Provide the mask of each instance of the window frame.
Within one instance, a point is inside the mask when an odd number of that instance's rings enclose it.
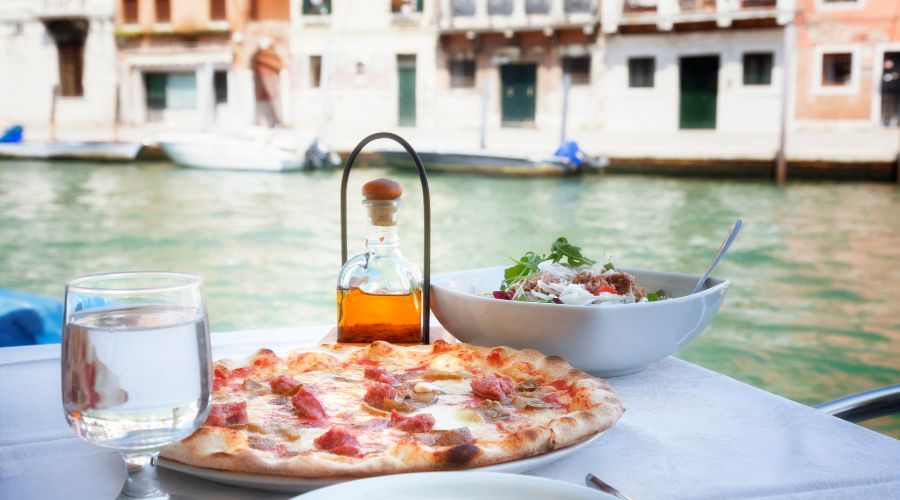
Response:
[[[642,91],[651,90],[656,88],[656,81],[655,76],[657,68],[656,65],[656,56],[640,55],[634,55],[626,57],[626,85],[629,90],[635,90]],[[632,70],[632,63],[639,61],[647,61],[650,60],[650,70],[649,85],[633,85]]]
[[[319,54],[310,54],[308,59],[309,69],[309,87],[313,89],[317,89],[321,88],[322,76],[322,56]],[[313,63],[317,60],[316,64]]]
[[[320,18],[327,17],[333,14],[333,6],[331,0],[322,0],[324,6],[326,7],[327,11],[326,13],[318,12],[312,12],[312,7],[311,0],[300,0],[300,12],[301,16],[308,17]]]
[[[448,82],[448,87],[453,90],[466,89],[472,89],[476,87],[477,73],[477,61],[473,58],[455,58],[447,60]],[[469,76],[465,75],[461,77],[454,78],[454,72],[452,66],[455,64],[464,65],[471,64],[471,79],[468,81]],[[458,79],[466,79],[469,84],[458,84]]]
[[[139,24],[140,20],[140,0],[122,0],[120,5],[122,14],[122,25],[134,25]],[[129,9],[126,9],[126,4],[130,4],[128,3],[133,3],[134,13],[134,17],[129,19],[128,14]]]
[[[834,1],[830,2],[825,0],[815,0],[815,10],[823,12],[831,12],[850,11],[861,10],[865,8],[866,0],[850,0]]]
[[[773,76],[775,65],[775,53],[772,51],[749,51],[743,53],[741,58],[742,70],[742,86],[752,88],[772,87],[774,78]],[[748,76],[747,69],[748,68],[747,61],[748,56],[768,56],[768,72],[766,81],[764,83],[756,82],[748,82],[747,77]]]
[[[171,24],[172,20],[172,0],[154,0],[154,24],[161,24],[166,25]],[[167,16],[164,20],[160,16],[160,11],[159,6],[164,3],[167,8]]]
[[[209,20],[214,23],[216,22],[227,21],[228,17],[228,0],[209,0]],[[221,3],[221,17],[215,17],[215,14],[218,13],[218,9],[214,8],[217,2]]]
[[[570,84],[573,86],[589,86],[592,82],[592,69],[593,63],[591,54],[570,55],[564,54],[560,56],[560,65],[564,76],[565,75],[570,75]],[[567,66],[566,61],[570,61],[574,59],[587,59],[587,64],[586,71],[584,74],[584,78],[573,78],[571,70],[571,61]]]
[[[810,79],[812,83],[812,95],[857,95],[860,91],[861,57],[860,44],[830,44],[815,47],[813,51],[813,60],[811,67]],[[851,71],[850,78],[846,85],[823,85],[824,57],[829,54],[843,54],[848,52],[851,56]]]

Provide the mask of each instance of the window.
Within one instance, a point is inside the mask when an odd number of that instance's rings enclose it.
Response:
[[[745,53],[743,56],[743,85],[771,85],[771,76],[773,64],[773,53]]]
[[[527,14],[548,14],[550,9],[549,0],[526,0],[525,9]]]
[[[134,24],[138,22],[138,0],[122,0],[122,19],[125,24]]]
[[[571,85],[586,85],[590,83],[590,72],[591,60],[590,56],[562,56],[562,67],[564,75],[569,75]]]
[[[331,14],[331,0],[303,0],[302,13],[305,15],[327,15]]]
[[[651,57],[637,57],[628,59],[628,76],[630,88],[650,88],[654,87],[655,59]]]
[[[226,0],[210,0],[210,19],[214,21],[226,20],[227,16],[226,5]]]
[[[59,84],[60,95],[66,97],[79,97],[83,96],[83,72],[84,42],[72,41],[73,42],[58,43],[57,46],[59,73]]]
[[[569,14],[576,13],[590,13],[591,9],[591,0],[564,0],[564,9],[565,13]]]
[[[424,0],[391,0],[391,12],[397,14],[410,14],[414,12],[423,12]]]
[[[321,56],[317,55],[312,55],[314,56],[310,56],[310,87],[315,88],[320,87],[321,83]]]
[[[218,70],[214,72],[213,85],[214,85],[215,103],[217,104],[223,104],[227,103],[228,99],[227,71],[223,70]]]
[[[451,11],[453,16],[460,17],[465,17],[474,16],[476,8],[475,5],[475,0],[451,0]]]
[[[450,88],[470,88],[475,86],[475,61],[470,59],[449,60],[448,68],[450,76]]]
[[[822,65],[822,78],[821,82],[822,86],[845,86],[850,84],[852,73],[852,53],[829,53],[823,54]]]
[[[513,0],[488,0],[488,15],[511,15],[513,10]]]
[[[170,22],[171,18],[171,9],[170,0],[155,0],[155,14],[157,23],[166,23]]]
[[[196,93],[196,73],[145,73],[144,78],[146,97],[147,110],[176,109],[195,109],[197,105]],[[216,98],[218,99],[218,88],[216,88]],[[214,85],[216,85],[216,77],[214,73]]]

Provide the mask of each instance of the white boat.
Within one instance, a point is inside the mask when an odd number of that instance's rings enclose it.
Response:
[[[112,141],[26,141],[18,143],[0,143],[0,157],[18,159],[73,160],[106,161],[134,161],[143,146],[140,142]]]
[[[285,171],[302,169],[305,163],[304,152],[289,148],[274,141],[242,138],[211,134],[187,135],[159,139],[159,145],[168,157],[174,162],[182,166],[194,168],[262,171]]]

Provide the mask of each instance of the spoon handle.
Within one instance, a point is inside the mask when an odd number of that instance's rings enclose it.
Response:
[[[690,293],[692,294],[696,293],[701,290],[721,259],[728,250],[742,227],[742,219],[737,219],[728,235],[722,244],[719,250],[710,264],[706,271]]]

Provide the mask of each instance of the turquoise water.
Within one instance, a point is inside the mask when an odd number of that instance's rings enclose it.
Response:
[[[767,183],[621,176],[539,179],[436,175],[431,176],[433,212],[433,272],[502,264],[529,249],[543,251],[556,236],[566,235],[592,256],[611,256],[618,266],[701,273],[735,217],[742,217],[746,226],[717,274],[733,281],[723,309],[710,327],[678,356],[803,403],[812,404],[876,386],[900,383],[900,189],[895,185],[818,183],[777,186]],[[329,323],[335,321],[334,286],[340,264],[338,171],[283,174],[199,171],[158,164],[132,165],[94,165],[78,163],[0,162],[0,286],[61,298],[65,280],[78,275],[115,270],[178,270],[202,274],[214,331]],[[421,201],[413,174],[371,168],[355,170],[351,178],[352,197],[366,180],[389,174],[403,182],[409,194],[400,216],[407,256],[420,259]],[[350,205],[351,254],[362,249],[365,213],[355,200]],[[881,418],[868,425],[900,438],[900,418]]]

